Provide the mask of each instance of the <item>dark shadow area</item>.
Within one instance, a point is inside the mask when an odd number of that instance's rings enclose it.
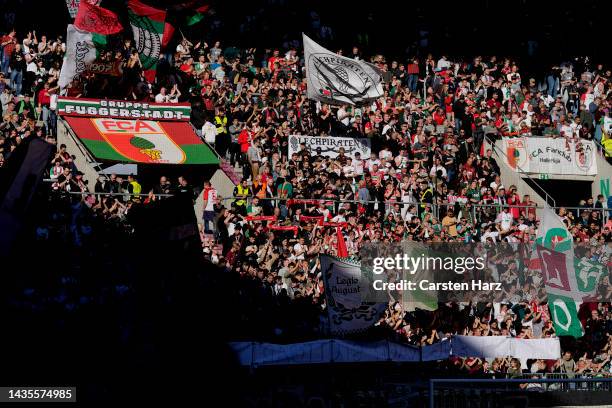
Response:
[[[144,208],[135,207],[130,215],[130,227],[83,214],[69,198],[50,195],[43,186],[38,192],[28,212],[28,222],[16,242],[15,250],[1,261],[2,281],[0,292],[2,304],[4,367],[0,383],[8,385],[68,385],[77,387],[77,401],[82,402],[110,403],[129,402],[161,403],[195,401],[209,403],[220,399],[229,404],[240,399],[239,389],[231,385],[241,382],[234,357],[224,340],[225,326],[231,323],[231,307],[223,308],[228,314],[218,314],[218,305],[227,303],[223,288],[227,285],[226,274],[202,259],[199,238],[188,226],[195,221],[189,202],[164,200]]]

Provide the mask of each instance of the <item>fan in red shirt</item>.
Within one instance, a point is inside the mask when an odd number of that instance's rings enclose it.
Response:
[[[268,69],[272,72],[274,72],[275,68],[275,63],[279,61],[282,58],[280,57],[279,56],[279,50],[277,49],[275,49],[273,53],[273,56],[268,59]]]
[[[51,102],[51,97],[52,93],[51,91],[48,83],[45,83],[43,89],[40,90],[37,95],[37,101],[39,105],[45,107],[49,107]]]
[[[433,115],[433,119],[436,124],[440,126],[444,124],[444,122],[446,119],[446,115],[443,110],[442,108],[438,108],[434,113]]]
[[[240,146],[241,152],[241,153],[246,154],[248,150],[249,146],[251,142],[251,132],[246,128],[244,128],[240,133],[238,137],[238,142]]]

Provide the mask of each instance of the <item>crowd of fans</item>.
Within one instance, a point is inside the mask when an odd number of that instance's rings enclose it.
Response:
[[[156,84],[147,83],[131,39],[111,38],[108,51],[99,58],[123,67],[120,76],[87,73],[62,92],[74,97],[107,97],[164,102],[190,101],[192,108],[191,121],[210,145],[243,176],[232,197],[221,197],[208,181],[203,185],[204,213],[200,214],[203,251],[207,259],[235,276],[239,307],[236,336],[289,341],[324,336],[325,292],[317,255],[337,253],[339,235],[345,241],[349,257],[357,257],[364,242],[432,241],[532,243],[537,233],[538,222],[534,200],[500,178],[499,166],[485,140],[502,136],[535,135],[566,138],[569,144],[581,139],[596,140],[606,157],[612,157],[610,122],[612,103],[612,75],[610,69],[584,61],[565,62],[538,74],[524,75],[518,61],[496,57],[465,59],[427,56],[392,62],[377,54],[367,59],[383,71],[384,95],[364,106],[332,106],[307,100],[303,63],[297,43],[282,49],[223,49],[224,44],[184,40],[159,63]],[[19,37],[12,31],[2,36],[0,86],[3,122],[0,126],[0,165],[26,136],[41,137],[55,144],[56,131],[55,97],[60,93],[57,83],[64,47],[61,37],[51,40],[35,32]],[[436,312],[404,310],[401,303],[391,303],[372,333],[419,346],[445,340],[450,334],[499,335],[533,338],[555,336],[544,299],[517,284],[510,303],[441,304]],[[164,194],[185,193],[196,196],[185,178],[173,184],[163,176],[157,186],[141,186],[134,177],[112,176],[88,187],[70,153],[61,145],[48,172],[54,192],[98,193],[62,195],[67,225],[63,238],[82,248],[109,219],[121,226],[133,204],[144,205]],[[585,335],[557,362],[533,361],[530,372],[610,373],[612,310],[609,303],[591,303],[582,308]],[[612,200],[601,197],[584,197],[577,210],[558,209],[577,243],[609,244],[612,234]],[[349,155],[341,148],[331,156],[302,145],[297,153],[287,154],[291,135],[341,136],[370,139],[371,156]],[[467,359],[455,361],[458,367],[473,372],[516,372],[516,361]],[[46,219],[38,229],[39,239],[52,239]],[[345,56],[366,59],[356,46]]]

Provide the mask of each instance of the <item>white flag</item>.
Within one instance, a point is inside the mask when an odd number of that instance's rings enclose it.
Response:
[[[324,281],[331,335],[341,335],[363,331],[378,322],[388,303],[365,302],[363,298],[367,289],[368,281],[362,278],[360,264],[344,259],[325,255],[320,257],[321,271]]]
[[[96,42],[94,42],[94,36],[97,39],[104,38],[104,36],[85,31],[80,30],[73,25],[68,25],[67,31],[66,48],[59,80],[59,85],[61,89],[66,88],[70,83],[74,79],[86,71],[87,67],[95,61],[97,56],[97,51]]]
[[[307,95],[311,99],[333,104],[357,104],[377,98],[383,95],[382,77],[379,70],[372,64],[338,55],[322,47],[305,35],[303,35],[304,50],[307,82]]]

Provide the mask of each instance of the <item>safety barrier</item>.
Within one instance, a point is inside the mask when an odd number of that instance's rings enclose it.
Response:
[[[610,377],[591,378],[532,378],[538,376],[533,374],[531,378],[457,378],[430,379],[428,392],[429,408],[468,406],[494,406],[505,393],[523,391],[528,393],[560,391],[570,392],[575,391],[599,391],[610,393],[612,380]],[[611,395],[606,394],[606,400],[610,401]],[[446,384],[445,389],[440,385]]]

